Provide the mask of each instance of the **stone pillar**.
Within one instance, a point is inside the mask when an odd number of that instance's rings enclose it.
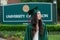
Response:
[[[7,0],[0,0],[0,5],[7,5]]]

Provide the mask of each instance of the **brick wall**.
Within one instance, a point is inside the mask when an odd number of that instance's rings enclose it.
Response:
[[[8,4],[16,3],[20,3],[19,2],[18,0],[8,0]]]

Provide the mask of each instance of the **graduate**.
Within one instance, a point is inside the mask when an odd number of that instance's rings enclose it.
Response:
[[[31,23],[27,26],[26,30],[25,39],[23,40],[48,40],[48,37],[46,27],[44,23],[42,22],[42,18],[41,13],[38,9],[37,7],[34,8],[28,11],[29,15],[31,15],[32,19],[31,17]]]

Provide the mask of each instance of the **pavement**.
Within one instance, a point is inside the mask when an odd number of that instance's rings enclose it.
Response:
[[[5,40],[7,39],[0,38],[0,40]]]

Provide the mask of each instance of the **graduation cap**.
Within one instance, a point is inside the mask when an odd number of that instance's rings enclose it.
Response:
[[[38,10],[39,12],[38,7],[36,7],[28,11],[29,15],[33,16],[36,12],[37,13]]]

